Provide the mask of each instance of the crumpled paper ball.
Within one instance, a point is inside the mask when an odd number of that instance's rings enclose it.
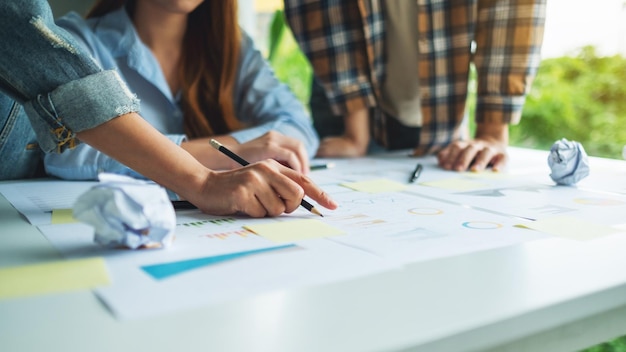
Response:
[[[144,247],[152,248],[157,247],[166,247],[172,244],[176,222],[176,215],[165,189],[155,183],[139,180],[124,176],[104,173],[99,175],[100,182],[78,198],[73,207],[73,216],[77,219],[94,227],[95,231],[95,242],[108,247],[127,247],[133,249]]]
[[[550,167],[551,171],[550,177],[559,185],[573,185],[585,177],[589,175],[589,164],[588,157],[583,147],[579,142],[573,141],[569,141],[563,138],[552,145],[548,159],[548,163]]]

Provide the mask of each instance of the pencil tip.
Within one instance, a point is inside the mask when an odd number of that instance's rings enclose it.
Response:
[[[323,215],[315,208],[311,208],[311,213],[318,215],[321,217],[323,217]]]

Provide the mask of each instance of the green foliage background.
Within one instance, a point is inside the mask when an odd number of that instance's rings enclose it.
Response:
[[[565,138],[581,142],[590,155],[621,159],[622,149],[626,142],[626,59],[620,55],[608,57],[598,57],[593,47],[583,47],[576,57],[563,57],[543,60],[524,107],[521,124],[510,128],[512,145],[547,150],[556,139]]]
[[[270,25],[268,59],[273,68],[278,79],[287,84],[298,99],[308,108],[308,103],[311,89],[312,73],[312,69],[306,57],[300,50],[297,43],[287,25],[282,10],[278,10],[275,14]]]

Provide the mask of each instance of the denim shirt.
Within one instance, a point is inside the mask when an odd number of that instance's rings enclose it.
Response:
[[[38,0],[10,1],[0,1],[0,86],[0,122],[1,134],[0,141],[0,179],[30,177],[39,157],[33,144],[35,134],[40,148],[47,152],[60,151],[77,144],[75,133],[95,127],[113,118],[139,109],[139,103],[136,97],[128,90],[116,71],[102,69],[73,37],[55,25],[50,7],[46,1]],[[25,125],[25,112],[28,116],[31,127]],[[24,111],[16,106],[16,102],[24,106]]]
[[[150,50],[139,38],[133,25],[124,8],[98,18],[85,20],[75,13],[71,13],[57,20],[57,24],[71,32],[103,68],[116,70],[141,101],[141,116],[158,130],[179,145],[186,139],[183,128],[183,114],[176,95],[172,94],[158,62]],[[287,87],[276,79],[272,70],[247,35],[243,34],[234,92],[234,102],[236,117],[248,128],[230,133],[239,143],[244,143],[261,136],[270,130],[274,130],[302,141],[311,158],[319,145],[318,137],[304,108]],[[50,174],[67,179],[94,179],[99,172],[105,171],[137,177],[143,177],[131,169],[87,145],[81,145],[74,149],[67,150],[61,154],[48,154],[45,158],[46,171]]]

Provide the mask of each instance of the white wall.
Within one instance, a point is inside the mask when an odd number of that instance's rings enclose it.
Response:
[[[600,55],[612,55],[620,53],[626,56],[626,0],[547,0],[547,15],[542,54],[543,58],[556,57],[566,55],[585,45],[595,45]]]

